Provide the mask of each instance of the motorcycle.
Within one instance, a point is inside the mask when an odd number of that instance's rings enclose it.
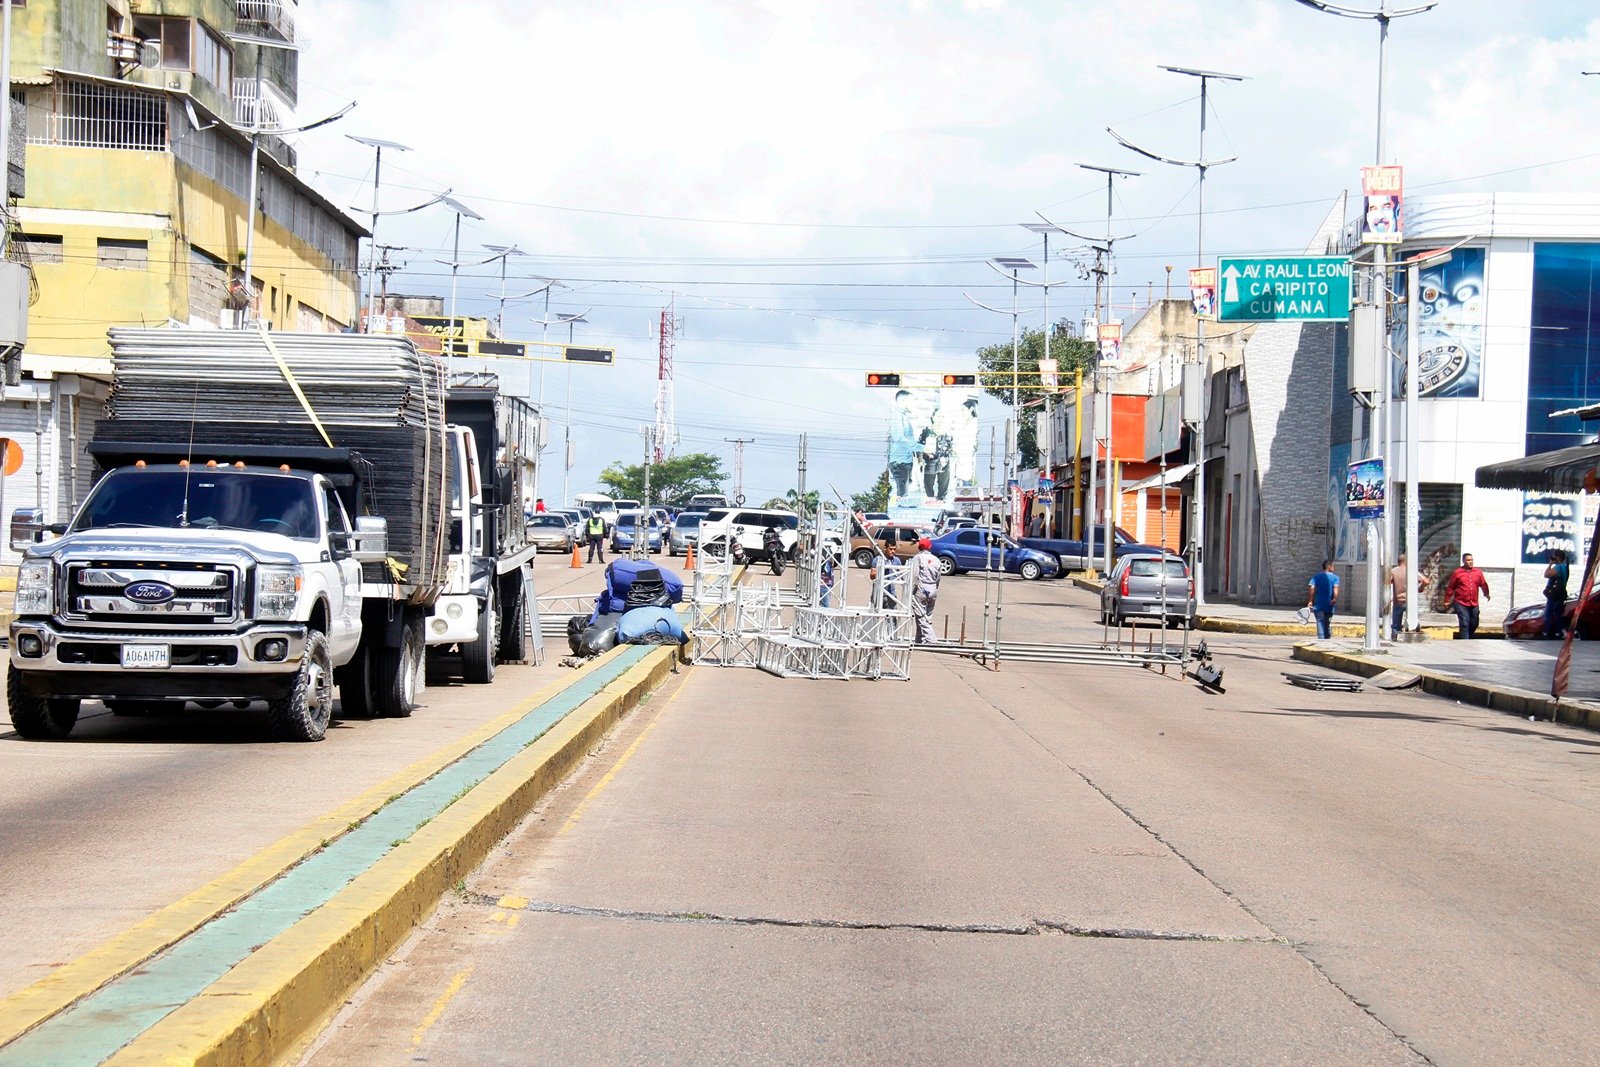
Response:
[[[785,558],[782,546],[781,536],[776,527],[767,527],[763,534],[763,550],[767,554],[772,574],[781,576],[784,572],[785,566]]]

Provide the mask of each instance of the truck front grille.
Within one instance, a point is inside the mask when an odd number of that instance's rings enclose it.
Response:
[[[240,610],[238,573],[233,566],[169,561],[141,562],[115,562],[68,563],[65,584],[66,617],[77,620],[137,627],[168,628],[175,624],[224,624],[236,621]]]

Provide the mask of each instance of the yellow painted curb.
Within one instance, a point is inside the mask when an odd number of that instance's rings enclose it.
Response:
[[[1220,616],[1201,615],[1197,627],[1205,631],[1245,634],[1312,637],[1316,633],[1314,624],[1243,620]],[[1330,628],[1335,637],[1359,638],[1365,635],[1365,624],[1337,623]],[[1427,638],[1437,640],[1450,640],[1456,628],[1448,626],[1426,626],[1420,630]]]
[[[655,651],[402,843],[328,902],[240,963],[189,1003],[166,1017],[106,1062],[117,1067],[174,1067],[274,1063],[297,1052],[342,1005],[345,997],[407,937],[451,886],[471,872],[497,843],[602,740],[606,733],[666,676],[680,650],[663,647]]]
[[[539,689],[508,712],[420,760],[306,826],[273,843],[227,873],[164,908],[36,982],[0,1001],[0,1047],[183,938],[245,898],[383,806],[390,797],[416,787],[591,671],[601,662],[597,658],[565,677]]]

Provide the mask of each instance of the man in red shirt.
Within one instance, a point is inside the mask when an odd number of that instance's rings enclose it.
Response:
[[[1463,554],[1460,566],[1450,575],[1445,588],[1446,601],[1453,609],[1458,619],[1458,639],[1471,639],[1475,634],[1479,621],[1479,594],[1491,599],[1487,581],[1483,572],[1474,566],[1472,554]]]

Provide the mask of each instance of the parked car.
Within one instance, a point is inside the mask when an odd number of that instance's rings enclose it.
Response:
[[[663,541],[663,530],[649,515],[638,510],[619,511],[616,524],[612,529],[610,547],[615,554],[631,551],[642,528],[644,533],[646,553],[653,553],[661,550]]]
[[[886,512],[866,512],[861,515],[861,520],[870,526],[876,526],[886,524],[892,521],[890,515]]]
[[[970,516],[954,515],[945,515],[936,527],[936,531],[940,535],[956,529],[975,527],[980,525],[977,519]]]
[[[528,539],[535,547],[536,551],[548,551],[571,552],[575,544],[576,534],[567,516],[557,513],[546,512],[534,514],[526,523]]]
[[[1574,624],[1574,617],[1578,603],[1577,597],[1568,598],[1564,610],[1564,626],[1573,630],[1577,638],[1587,640],[1600,635],[1600,586],[1591,593],[1584,609]],[[1502,625],[1503,634],[1509,638],[1538,638],[1543,630],[1544,603],[1516,608],[1509,612]]]
[[[1194,628],[1196,617],[1193,581],[1187,562],[1179,556],[1128,555],[1117,562],[1101,591],[1100,613],[1102,624],[1119,626],[1128,618],[1143,618]],[[1165,601],[1163,605],[1163,586],[1165,590]]]
[[[1023,537],[1020,542],[1022,546],[1054,554],[1060,566],[1060,575],[1065,576],[1069,571],[1095,569],[1104,558],[1104,526],[1096,526],[1094,532],[1092,551],[1086,539],[1045,538]],[[1169,554],[1169,550],[1160,546],[1138,542],[1131,533],[1119,527],[1113,527],[1113,564],[1127,555],[1160,556]]]
[[[850,541],[850,557],[857,566],[863,569],[870,568],[878,555],[885,555],[907,560],[918,553],[918,544],[921,533],[917,527],[901,524],[892,524],[872,528],[870,533],[858,529]]]
[[[764,532],[769,526],[778,528],[783,549],[789,558],[793,559],[798,538],[799,520],[797,514],[789,510],[740,508],[729,509],[713,508],[702,521],[700,531],[700,546],[708,551],[721,551],[728,537],[738,537],[748,559],[764,561],[767,557],[763,541]]]
[[[950,574],[973,570],[1002,570],[1032,580],[1055,576],[1060,568],[1056,558],[1049,553],[1021,546],[1000,532],[981,528],[956,529],[932,540],[931,550],[939,559],[942,573]]]
[[[691,546],[698,546],[700,529],[704,517],[703,513],[685,511],[678,516],[668,530],[668,556],[675,556],[686,553]]]

